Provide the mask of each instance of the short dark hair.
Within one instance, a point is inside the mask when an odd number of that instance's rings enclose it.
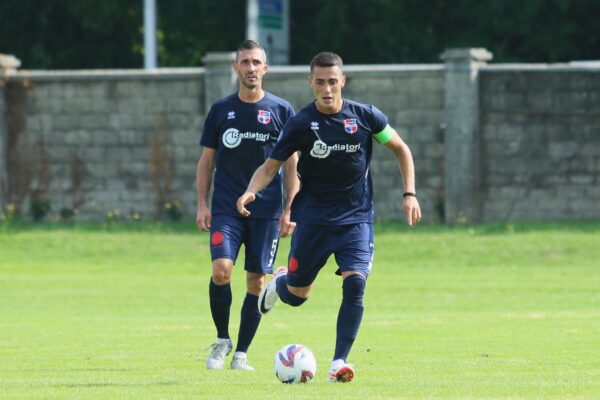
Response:
[[[236,63],[237,61],[240,53],[244,50],[260,49],[263,53],[265,56],[265,61],[266,59],[266,53],[263,47],[257,42],[253,40],[244,40],[238,47],[236,51]]]
[[[328,67],[339,66],[341,70],[343,67],[343,62],[340,56],[334,53],[330,52],[320,52],[311,60],[310,68],[311,75],[315,67]]]

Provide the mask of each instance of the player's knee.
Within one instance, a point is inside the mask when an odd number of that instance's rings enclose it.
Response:
[[[212,274],[212,279],[214,283],[218,285],[223,285],[231,282],[231,278],[232,266],[220,259],[213,261]]]
[[[231,271],[226,269],[217,268],[213,268],[212,277],[213,282],[218,285],[224,285],[230,283],[231,279]]]
[[[247,289],[248,293],[255,295],[258,295],[263,287],[264,287],[265,281],[265,275],[263,274],[248,274],[247,281]]]
[[[288,293],[290,294],[286,297],[285,302],[289,305],[294,307],[298,307],[302,305],[305,301],[306,303],[307,298],[301,297],[296,295],[292,293]]]
[[[218,285],[224,285],[230,283],[231,279],[231,277],[224,274],[215,274],[213,273],[212,279],[215,284]]]
[[[299,287],[291,286],[287,284],[287,280],[282,279],[277,281],[278,291],[279,294],[285,294],[279,297],[287,304],[292,306],[297,307],[303,304],[308,299],[312,286],[312,285],[305,287]]]
[[[361,275],[356,274],[348,276],[344,279],[343,284],[343,296],[344,300],[360,306],[364,305],[363,304],[363,300],[366,283],[365,278]]]

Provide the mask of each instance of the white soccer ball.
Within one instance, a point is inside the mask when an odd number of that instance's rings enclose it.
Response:
[[[299,344],[289,344],[280,349],[275,355],[274,364],[274,370],[275,374],[280,381],[284,383],[307,383],[311,381],[316,374],[317,366],[316,360],[311,350],[306,346]]]

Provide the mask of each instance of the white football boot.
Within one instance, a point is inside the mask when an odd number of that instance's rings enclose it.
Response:
[[[225,364],[225,357],[231,352],[232,348],[232,343],[230,339],[225,339],[217,338],[216,342],[210,346],[212,350],[211,354],[206,358],[206,367],[209,369],[223,369]]]
[[[287,274],[287,267],[279,267],[273,275],[272,279],[263,287],[259,295],[258,300],[258,309],[261,315],[267,314],[276,304],[279,299],[276,289],[276,282],[279,277],[283,275]]]
[[[247,358],[247,354],[242,352],[235,352],[234,354],[230,365],[231,369],[240,370],[252,371],[256,370],[252,366],[248,364]]]
[[[343,360],[336,360],[332,362],[331,367],[328,373],[327,382],[334,383],[338,382],[343,383],[349,382],[353,379],[355,374],[353,365],[345,363]]]

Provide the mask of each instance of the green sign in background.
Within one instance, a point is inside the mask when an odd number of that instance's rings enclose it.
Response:
[[[264,28],[277,29],[281,29],[283,24],[281,15],[259,15],[259,23],[260,27]]]

